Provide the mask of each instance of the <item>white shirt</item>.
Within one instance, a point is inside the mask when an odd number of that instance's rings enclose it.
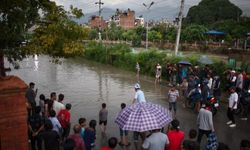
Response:
[[[57,118],[55,117],[49,117],[49,120],[52,122],[53,128],[52,130],[56,131],[59,135],[60,133],[61,125]]]
[[[208,86],[211,91],[212,87],[213,79],[211,78],[207,81],[209,81],[207,85],[208,85]]]
[[[167,144],[169,144],[169,140],[166,134],[164,134],[160,132],[155,132],[157,133],[154,133],[147,138],[145,140],[142,146],[144,149],[153,150],[165,150],[166,143]]]
[[[140,102],[138,103],[142,102],[146,102],[145,97],[143,91],[139,90],[137,90],[135,94],[134,100],[135,98],[136,102]]]
[[[178,90],[174,90],[176,91],[169,90],[168,97],[169,102],[176,102],[177,98],[179,97],[179,93]]]
[[[56,113],[56,117],[60,111],[66,108],[65,107],[62,103],[61,103],[55,100],[53,104],[53,111],[54,109]]]
[[[237,79],[238,78],[234,75],[231,80],[231,82],[235,82]]]
[[[229,98],[229,108],[237,109],[238,95],[235,91],[233,94],[232,92]],[[237,104],[235,104],[233,108],[233,105],[235,103]]]

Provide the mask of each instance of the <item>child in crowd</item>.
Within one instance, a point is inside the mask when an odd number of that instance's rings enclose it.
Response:
[[[128,131],[126,130],[122,130],[120,127],[120,139],[121,137],[119,144],[121,146],[129,146],[130,144],[128,141]],[[121,104],[121,109],[120,113],[123,111],[126,106],[126,104],[124,103]]]
[[[53,110],[52,109],[49,113],[49,117],[50,115],[49,120],[52,122],[53,128],[52,130],[56,131],[58,134],[59,135],[61,136],[62,134],[61,130],[62,132],[62,127],[56,116],[56,112]]]
[[[40,100],[39,101],[39,105],[41,109],[42,116],[46,115],[45,114],[45,100],[46,102],[45,98],[46,99],[44,94],[40,94],[39,98]]]
[[[101,128],[102,137],[103,136],[107,135],[106,134],[106,128],[107,122],[108,110],[106,108],[106,103],[102,103],[102,107],[100,111],[99,112],[99,124]]]
[[[87,122],[85,118],[79,118],[78,122],[81,127],[81,133],[80,133],[82,138],[84,138],[84,134],[85,130],[87,127],[86,121]]]
[[[84,140],[86,148],[86,150],[93,150],[91,149],[95,147],[96,132],[95,128],[97,123],[96,124],[96,120],[91,120],[89,123],[89,127],[85,129],[84,136]]]
[[[200,145],[197,141],[196,139],[197,137],[197,131],[195,129],[191,129],[189,132],[189,138],[188,140],[184,140],[183,143],[183,150],[200,150]]]
[[[183,99],[183,106],[185,109],[186,105],[186,98],[188,94],[188,82],[186,78],[184,78],[182,84],[181,83],[181,88]]]
[[[174,119],[171,123],[171,130],[167,132],[167,136],[169,140],[169,143],[166,149],[167,150],[180,150],[182,145],[182,142],[185,136],[184,132],[180,130],[179,124],[180,124],[178,120]]]
[[[57,117],[63,129],[62,138],[64,140],[68,137],[70,130],[70,122],[71,116],[70,112],[71,108],[71,104],[66,104],[66,109],[61,110],[59,113]]]
[[[44,124],[45,131],[40,134],[41,139],[44,141],[44,146],[45,150],[59,150],[59,140],[60,138],[57,132],[53,130],[51,129],[53,129],[53,125],[51,121],[50,120],[46,120]]]
[[[169,105],[169,109],[171,112],[173,107],[174,111],[174,117],[176,117],[177,103],[176,105],[177,100],[179,97],[179,93],[177,89],[176,90],[175,86],[174,84],[170,90],[169,89],[168,95]]]
[[[36,149],[36,145],[39,150],[42,149],[42,142],[39,136],[39,135],[42,131],[44,127],[44,119],[40,114],[41,108],[40,106],[36,106],[35,109],[35,114],[32,115],[28,117],[29,136],[29,137],[31,141],[31,148],[35,150]]]
[[[113,137],[111,137],[108,141],[108,147],[102,147],[101,150],[115,150],[115,148],[117,145],[117,140],[118,142],[117,138]]]

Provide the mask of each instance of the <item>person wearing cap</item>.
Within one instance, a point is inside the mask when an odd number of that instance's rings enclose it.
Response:
[[[143,92],[140,88],[140,86],[137,82],[134,87],[136,94],[135,92],[135,96],[133,100],[133,104],[136,103],[144,103],[146,102],[145,97]],[[139,135],[141,137],[142,141],[144,141],[146,137],[146,133],[144,132],[139,132],[135,131],[133,132],[133,136],[134,144],[136,149],[139,149],[139,145],[138,143],[139,139]]]
[[[238,95],[236,91],[236,88],[235,87],[231,87],[230,90],[230,94],[231,92],[229,99],[229,104],[227,112],[227,116],[229,120],[226,124],[230,126],[228,127],[234,128],[232,127],[236,127],[236,125],[234,117],[234,110],[236,110],[237,109]]]
[[[202,107],[199,112],[197,119],[198,131],[198,135],[197,142],[201,143],[202,137],[204,134],[208,137],[209,134],[213,132],[214,132],[213,118],[212,113],[210,110],[210,106],[208,102],[204,104],[203,103]]]
[[[171,123],[171,130],[167,132],[167,136],[169,139],[169,143],[166,149],[167,150],[181,150],[182,145],[182,141],[184,140],[185,135],[183,131],[180,131],[180,127],[179,126],[180,122],[176,119],[174,119]]]
[[[231,71],[230,80],[230,87],[236,86],[236,82],[237,78],[236,75],[236,71],[234,70]]]
[[[145,95],[144,97],[144,93],[140,88],[140,86],[137,82],[134,87],[136,94],[135,92],[135,96],[133,100],[133,103],[138,102],[138,103],[145,102],[146,102]]]

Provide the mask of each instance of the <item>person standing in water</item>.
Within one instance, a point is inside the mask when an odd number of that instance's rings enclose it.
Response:
[[[136,93],[135,94],[135,98],[134,96],[133,103],[139,102],[137,103],[146,102],[145,95],[144,97],[144,93],[140,88],[140,84],[136,83],[134,87]]]
[[[140,79],[139,76],[140,70],[140,66],[138,62],[136,64],[136,72],[137,74],[136,75],[138,83]]]

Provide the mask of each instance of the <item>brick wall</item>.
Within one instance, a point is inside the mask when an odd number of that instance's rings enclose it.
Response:
[[[25,93],[27,86],[22,80],[17,77],[13,76],[9,76],[4,78],[0,78],[0,149],[3,150],[28,150],[28,146],[27,123],[27,117]]]
[[[105,23],[105,20],[104,20],[98,16],[92,16],[90,20],[89,21],[90,27],[93,28],[99,28],[99,26],[102,30],[103,29],[107,27],[106,21]]]
[[[135,12],[130,10],[129,10],[126,12],[121,14],[120,17],[120,26],[125,29],[130,29],[135,27]]]

